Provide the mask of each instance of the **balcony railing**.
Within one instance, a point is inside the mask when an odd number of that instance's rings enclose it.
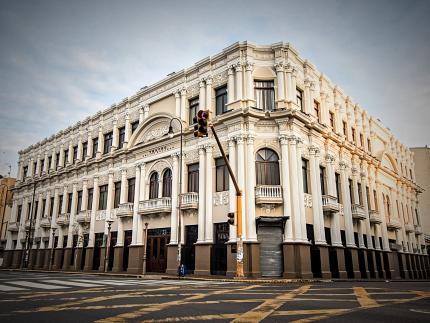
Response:
[[[256,204],[281,204],[283,203],[282,192],[282,186],[278,185],[259,185],[255,187],[255,192]]]
[[[42,217],[40,221],[40,227],[45,228],[49,228],[47,229],[51,228],[51,218],[49,217]]]
[[[391,217],[388,221],[387,224],[387,228],[396,230],[401,228],[401,224],[398,218]]]
[[[354,219],[356,219],[361,220],[366,219],[366,214],[363,207],[362,206],[357,204],[353,204],[351,207],[353,220]]]
[[[65,214],[61,214],[58,216],[56,221],[57,225],[64,226],[70,225],[69,224],[70,218],[70,214],[68,213],[63,213]]]
[[[323,211],[326,212],[331,212],[336,213],[334,212],[339,212],[340,208],[337,198],[330,195],[323,195],[322,197],[322,201]]]
[[[410,223],[406,223],[405,226],[406,233],[407,232],[414,232],[415,230],[414,225]]]
[[[8,229],[8,230],[12,232],[16,232],[19,231],[19,223],[15,222],[9,222]]]
[[[379,212],[375,210],[370,210],[369,213],[369,217],[370,223],[377,224],[383,223],[382,222]]]
[[[117,217],[124,217],[133,216],[133,213],[134,203],[133,203],[128,202],[128,203],[120,203],[116,213]]]
[[[199,198],[199,194],[195,192],[189,192],[181,194],[181,209],[185,210],[188,209],[198,209]]]
[[[421,225],[415,225],[415,233],[419,235],[423,234],[422,228]]]
[[[90,223],[91,219],[91,210],[84,210],[86,211],[81,211],[76,217],[76,221],[79,223]]]
[[[172,208],[171,201],[171,197],[163,197],[161,198],[153,199],[142,201],[139,202],[139,213],[143,214],[160,213],[170,213]]]

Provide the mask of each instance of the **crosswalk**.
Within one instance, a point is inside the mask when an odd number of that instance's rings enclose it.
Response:
[[[28,279],[4,280],[0,281],[0,292],[21,292],[33,290],[61,290],[87,288],[91,288],[111,286],[134,286],[138,285],[143,286],[198,286],[222,285],[226,283],[218,281],[179,280],[155,279],[92,279],[77,278],[59,279],[45,279],[48,277],[41,277],[38,279]]]

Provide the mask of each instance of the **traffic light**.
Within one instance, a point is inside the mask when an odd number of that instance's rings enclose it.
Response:
[[[203,137],[208,136],[208,128],[207,130],[209,115],[209,111],[199,110],[197,114],[198,115],[193,118],[194,128],[194,136],[197,137]]]
[[[235,223],[235,214],[234,212],[230,212],[226,215],[228,216],[228,221],[227,221],[230,225],[234,225]]]

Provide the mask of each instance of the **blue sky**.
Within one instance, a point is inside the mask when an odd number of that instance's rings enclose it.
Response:
[[[268,1],[94,1],[2,1],[0,8],[0,174],[7,174],[7,165],[12,164],[12,175],[16,174],[18,151],[109,106],[134,93],[142,87],[157,81],[170,73],[190,66],[200,59],[217,53],[234,42],[247,40],[260,44],[269,44],[280,41],[291,42],[304,58],[308,59],[372,115],[379,118],[404,143],[410,146],[422,146],[430,143],[430,130],[427,124],[430,120],[430,1]]]

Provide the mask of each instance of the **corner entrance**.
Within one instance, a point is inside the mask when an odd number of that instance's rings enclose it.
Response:
[[[282,251],[283,233],[283,220],[275,222],[264,221],[260,220],[258,223],[258,230],[257,234],[260,245],[260,269],[263,277],[278,277],[282,276],[283,270],[283,255]]]

